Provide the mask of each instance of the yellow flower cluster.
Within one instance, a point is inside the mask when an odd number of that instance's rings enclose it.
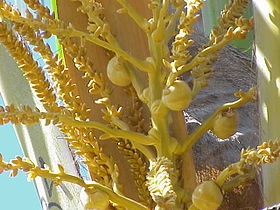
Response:
[[[148,188],[154,201],[156,202],[158,210],[159,209],[172,209],[174,208],[176,203],[175,203],[177,195],[176,194],[174,190],[174,185],[177,181],[177,172],[174,166],[174,163],[167,158],[165,157],[161,157],[156,160],[151,162],[150,163],[149,171],[147,175],[147,182]]]
[[[241,155],[240,164],[243,165],[247,164],[255,166],[258,166],[262,164],[268,163],[272,163],[276,161],[280,156],[280,142],[279,140],[275,140],[275,141],[264,142],[255,149],[254,148],[250,149],[244,149],[241,151]]]
[[[6,40],[3,44],[9,49],[15,60],[20,60],[21,62],[25,62],[25,65],[20,65],[23,71],[28,71],[31,73],[23,75],[28,79],[30,83],[37,82],[32,87],[38,92],[37,96],[39,97],[41,102],[48,103],[45,106],[46,110],[66,114],[82,120],[88,119],[88,115],[90,110],[85,107],[84,103],[81,102],[80,97],[75,94],[75,86],[69,76],[68,70],[64,66],[61,60],[58,59],[58,56],[53,54],[48,45],[44,43],[40,33],[35,33],[30,26],[20,23],[15,23],[15,30],[23,36],[25,40],[36,47],[35,51],[39,52],[46,63],[45,69],[50,69],[49,73],[50,73],[59,97],[66,105],[66,107],[61,106],[55,109],[47,109],[51,106],[57,106],[55,94],[53,94],[54,90],[49,87],[51,86],[44,76],[42,69],[39,66],[37,71],[29,66],[35,63],[38,67],[38,65],[33,59],[31,53],[27,47],[21,43],[18,39],[12,32],[12,30],[5,27],[1,32],[6,34],[1,37]],[[85,162],[95,163],[94,168],[95,174],[93,178],[108,186],[112,186],[111,173],[118,169],[111,163],[112,160],[105,155],[99,147],[95,137],[92,131],[85,129],[76,130],[70,127],[66,127],[62,125],[58,125],[61,131],[66,134],[71,147],[77,151],[75,152],[85,158]],[[34,5],[30,8],[38,8],[39,12],[38,18],[46,18],[49,20],[54,20],[53,16],[49,14],[49,10],[38,2],[29,2],[29,4]],[[16,51],[21,52],[27,51],[29,57],[23,60],[22,53],[15,54]],[[35,123],[38,121],[32,121],[28,118],[24,119],[30,124]],[[27,13],[28,18],[33,19],[32,13]],[[48,96],[47,91],[52,95],[52,98],[45,98]],[[46,119],[46,125],[50,123],[50,119]],[[46,38],[47,33],[43,32],[43,37]],[[7,5],[3,5],[7,9],[11,8]],[[21,14],[18,11],[14,10],[19,14]],[[7,37],[13,37],[13,39],[9,38]]]
[[[130,209],[148,209],[154,206],[158,209],[179,209],[190,204],[190,191],[185,191],[178,181],[179,174],[176,163],[178,156],[189,150],[194,143],[206,132],[211,129],[218,136],[216,127],[218,116],[236,109],[248,102],[253,102],[256,98],[256,91],[254,87],[247,92],[241,91],[235,94],[239,99],[221,106],[199,127],[193,133],[184,135],[184,139],[176,139],[171,128],[174,124],[172,114],[181,111],[190,105],[191,101],[207,83],[211,68],[211,64],[217,57],[217,52],[234,39],[243,39],[253,27],[252,20],[241,17],[248,0],[232,1],[224,10],[219,20],[219,25],[212,30],[209,43],[192,56],[187,49],[195,42],[189,38],[193,31],[192,26],[197,19],[203,4],[202,0],[183,1],[179,0],[150,0],[148,6],[152,17],[143,17],[127,0],[115,0],[122,7],[116,12],[126,14],[145,32],[148,42],[149,54],[146,58],[141,59],[124,50],[112,33],[103,13],[105,9],[98,1],[77,0],[80,4],[77,10],[88,16],[87,31],[78,30],[71,23],[67,24],[61,20],[56,20],[49,10],[37,0],[24,0],[29,8],[37,11],[37,16],[33,16],[28,10],[25,16],[7,4],[4,0],[0,0],[0,41],[7,49],[18,64],[40,100],[44,105],[45,111],[24,106],[20,109],[13,106],[0,107],[0,124],[11,122],[29,125],[46,119],[46,125],[53,122],[65,135],[69,145],[88,167],[93,183],[87,184],[81,179],[65,173],[62,166],[58,166],[59,172],[53,172],[49,169],[42,169],[34,165],[30,160],[18,157],[9,163],[4,162],[0,157],[0,171],[11,170],[14,177],[20,169],[28,172],[31,179],[40,176],[52,179],[57,185],[66,180],[84,187],[85,208],[95,208],[96,199],[103,197],[105,201],[99,205],[108,207],[109,203]],[[212,209],[218,208],[222,199],[220,188],[222,188],[227,177],[240,170],[240,165],[259,164],[272,161],[279,156],[279,143],[268,143],[268,146],[263,145],[256,150],[243,150],[239,163],[222,172],[216,181],[217,187],[213,181],[205,183],[217,188],[217,201]],[[88,92],[93,98],[94,103],[102,107],[103,122],[92,121],[90,110],[82,99],[70,71],[65,65],[63,59],[53,53],[44,40],[52,35],[56,35],[62,45],[64,54],[72,60],[77,71],[82,73],[81,79],[85,79]],[[127,159],[137,188],[141,204],[124,196],[119,181],[119,171],[118,166],[113,159],[104,153],[99,140],[112,139],[116,141],[117,147]],[[86,43],[92,43],[110,51],[107,67],[107,74],[98,69],[94,69],[86,51]],[[127,109],[129,116],[122,112],[123,108],[113,103],[112,89],[108,88],[114,85],[122,87],[128,95],[132,105]],[[46,78],[45,73],[32,56],[27,44],[32,45],[44,60],[46,72],[50,77],[51,82]],[[186,71],[191,71],[193,85],[191,86],[178,78]],[[234,129],[222,136],[226,138],[236,132]],[[172,14],[168,11],[171,5],[176,11]],[[148,112],[149,120],[145,119],[144,110]],[[172,49],[169,51],[168,45],[172,40]],[[58,106],[57,99],[64,103]],[[245,177],[238,178],[239,183]],[[101,131],[101,135],[97,134],[96,130]],[[14,27],[8,27],[10,22]],[[237,126],[237,120],[233,126]]]
[[[4,162],[1,153],[0,156],[0,173],[7,171],[11,171],[10,176],[17,176],[18,170],[22,170],[28,173],[28,180],[33,180],[38,176],[49,179],[53,180],[55,185],[59,185],[63,181],[71,182],[71,183],[79,185],[85,188],[88,193],[93,193],[94,189],[98,189],[107,195],[111,201],[116,203],[120,202],[124,204],[128,207],[138,210],[148,210],[145,206],[131,200],[115,193],[109,188],[93,181],[91,183],[87,183],[82,179],[78,177],[65,173],[63,166],[59,165],[57,167],[59,172],[54,172],[46,165],[45,168],[41,168],[33,163],[30,159],[26,158],[22,158],[18,156],[14,159],[9,162]]]
[[[236,1],[232,1],[227,5],[226,5],[224,10],[222,11],[221,15],[218,20],[219,24],[218,26],[214,26],[211,32],[210,37],[210,43],[217,43],[222,37],[230,26],[234,26],[236,19],[240,18],[244,13],[245,9],[247,6],[249,2],[249,0],[234,0]]]
[[[10,30],[5,22],[0,22],[0,40],[2,44],[6,47],[11,55],[17,63],[20,69],[24,72],[24,76],[28,79],[32,87],[35,91],[40,100],[43,104],[46,110],[56,112],[60,112],[60,108],[56,104],[56,98],[53,92],[54,92],[50,85],[47,81],[44,74],[36,61],[35,62],[30,51],[23,43],[18,40],[16,36],[11,29]]]
[[[39,17],[45,17],[50,19],[54,19],[54,15],[52,14],[50,14],[50,12],[49,8],[46,7],[41,4],[39,0],[24,0],[24,1],[28,7],[32,9],[32,10],[36,10],[37,13]]]

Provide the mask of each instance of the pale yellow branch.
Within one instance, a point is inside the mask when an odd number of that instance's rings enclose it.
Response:
[[[151,9],[153,16],[153,20],[156,24],[157,23],[159,16],[160,9],[161,5],[161,0],[151,0],[151,4],[150,2],[149,7]]]
[[[123,206],[130,209],[141,210],[147,210],[149,209],[145,206],[133,200],[122,195],[116,193],[111,189],[103,185],[93,181],[91,181],[91,184],[86,184],[81,178],[73,176],[68,174],[64,174],[64,175],[59,177],[62,181],[66,180],[65,181],[77,184],[83,187],[87,188],[92,187],[100,190],[108,194],[109,198],[112,202],[119,204],[117,205]],[[45,173],[39,173],[38,175],[42,177],[49,178],[53,178],[51,177],[57,178],[58,175],[59,174],[50,172],[48,175]]]
[[[111,128],[104,124],[98,122],[92,121],[79,121],[67,116],[54,113],[35,112],[29,111],[30,112],[22,111],[15,110],[10,112],[0,111],[0,120],[6,123],[11,122],[9,121],[16,123],[20,123],[25,120],[28,124],[32,124],[37,123],[39,119],[45,119],[48,121],[54,121],[54,124],[62,123],[66,126],[71,126],[79,128],[93,128],[104,132],[115,138],[121,138],[128,139],[134,142],[145,145],[156,145],[156,139],[150,136],[145,135],[137,132],[115,129]]]
[[[114,52],[121,57],[132,64],[140,70],[146,72],[151,72],[153,69],[150,63],[146,61],[143,61],[139,59],[134,57],[123,50],[119,47],[118,47],[100,39],[92,34],[80,31],[76,29],[71,25],[67,27],[63,27],[59,22],[52,20],[43,19],[43,21],[39,21],[34,19],[30,19],[20,16],[17,12],[11,11],[2,10],[0,9],[1,16],[18,23],[25,24],[29,25],[31,27],[44,30],[49,32],[60,37],[78,37],[84,39],[93,43],[106,49]]]
[[[128,0],[116,0],[125,10],[124,14],[125,13],[127,13],[137,24],[143,31],[147,32],[147,28],[148,24],[147,20],[140,15],[127,1]]]
[[[102,191],[107,193],[109,196],[111,201],[120,205],[128,209],[139,210],[149,210],[149,208],[131,199],[113,192],[110,188],[104,186],[98,183],[94,183],[93,186],[98,189]]]
[[[25,158],[17,157],[9,163],[3,161],[1,153],[0,156],[0,172],[7,171],[14,171],[20,169],[28,173],[31,180],[38,176],[45,178],[52,179],[55,183],[59,184],[60,182],[65,181],[79,185],[85,188],[93,188],[98,189],[108,194],[109,198],[112,202],[116,203],[129,209],[144,210],[148,210],[147,207],[133,200],[122,195],[120,195],[114,192],[109,188],[105,186],[94,181],[91,181],[90,184],[85,183],[85,181],[79,177],[78,177],[65,173],[63,167],[59,165],[59,172],[53,172],[48,169],[44,169],[37,166],[30,160]],[[16,176],[17,172],[16,171],[14,175],[12,172],[12,176]]]
[[[280,140],[273,140],[275,141],[264,142],[260,145],[255,148],[242,149],[239,162],[234,163],[230,165],[222,171],[216,179],[216,183],[222,188],[227,190],[248,179],[252,178],[254,173],[254,169],[262,164],[273,163],[279,159],[280,155],[279,151],[280,145]],[[238,174],[242,176],[236,176],[236,177],[230,181],[226,183],[227,178],[234,174]]]
[[[58,29],[50,29],[49,31],[54,34],[58,36],[58,37],[62,35],[62,36],[77,37],[83,38],[89,41],[106,49],[114,52],[118,55],[122,57],[126,60],[132,64],[140,70],[145,72],[149,72],[153,70],[152,69],[150,65],[146,62],[136,58],[130,55],[126,52],[120,48],[103,41],[96,37],[92,35],[81,31],[75,30],[74,31],[65,29],[65,30],[57,28]]]
[[[92,128],[97,129],[106,133],[110,135],[112,135],[112,137],[128,139],[134,142],[135,142],[146,145],[154,145],[155,143],[155,139],[149,136],[147,136],[143,134],[135,132],[122,130],[109,128],[109,127],[101,123],[96,122],[92,121],[84,122],[75,120],[71,118],[62,116],[58,116],[60,122],[65,123],[65,125],[67,125],[75,127],[88,128]]]
[[[230,103],[226,103],[221,106],[215,110],[215,111],[208,119],[204,121],[202,125],[198,128],[190,135],[186,137],[183,144],[179,144],[175,150],[174,153],[179,154],[181,154],[192,147],[197,140],[203,136],[206,132],[212,128],[214,120],[218,114],[225,110],[238,108],[247,103],[248,102],[254,101],[256,96],[256,88],[252,88],[246,93],[239,92],[241,98],[236,101]]]
[[[215,183],[216,182],[221,188],[222,186],[228,177],[238,172],[239,168],[240,168],[239,163],[240,162],[236,163],[230,165],[221,172],[216,179]]]
[[[169,0],[163,0],[159,15],[159,19],[157,24],[159,25],[157,26],[164,25],[165,21],[166,20],[164,20],[167,15],[167,14],[169,7]]]
[[[172,84],[177,77],[186,72],[189,71],[200,63],[206,62],[210,60],[206,57],[222,49],[225,45],[234,40],[243,38],[247,32],[247,31],[251,29],[252,25],[246,25],[244,26],[240,26],[235,29],[231,28],[229,28],[227,32],[224,36],[222,40],[217,43],[210,46],[206,48],[201,51],[188,63],[179,67],[177,71],[173,71],[169,74],[166,85],[169,86]]]
[[[166,16],[168,15],[167,11],[168,13],[169,4],[169,0],[163,0],[161,8],[159,13],[159,17],[157,23],[156,21],[157,26],[155,30],[152,34],[152,37],[155,42],[159,42],[163,40],[165,36],[165,32],[166,26],[165,28],[166,22]]]
[[[53,28],[55,29],[49,29],[50,32],[58,36],[58,37],[62,35],[62,36],[77,37],[83,38],[89,41],[106,49],[114,52],[118,55],[122,57],[140,70],[145,72],[149,72],[152,71],[152,67],[151,66],[148,62],[142,61],[130,55],[126,52],[120,48],[103,41],[92,35],[81,31],[75,30],[74,31],[65,29]],[[48,28],[44,29],[47,30],[47,29]]]
[[[186,4],[184,1],[180,6],[177,7],[175,12],[172,16],[167,26],[165,32],[167,40],[168,39],[175,33],[175,30],[178,23],[177,23],[184,8]]]
[[[233,38],[226,37],[216,44],[213,45],[208,47],[200,52],[188,63],[178,68],[178,70],[174,72],[171,72],[168,78],[167,85],[168,86],[172,84],[177,77],[186,72],[189,71],[196,66],[201,63],[208,61],[207,56],[208,55],[217,51],[224,47],[227,44],[233,40]]]
[[[132,141],[133,146],[140,151],[149,159],[154,159],[156,158],[152,151],[145,145],[143,145],[139,143]],[[112,123],[121,129],[125,131],[129,131],[130,130],[128,124],[123,121],[118,118],[113,116],[111,119],[112,119]]]

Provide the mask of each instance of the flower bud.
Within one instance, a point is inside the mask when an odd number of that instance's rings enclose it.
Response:
[[[223,200],[223,196],[219,187],[215,182],[211,181],[205,181],[196,187],[192,194],[192,201],[195,207],[201,210],[216,210],[221,204]]]
[[[114,84],[118,86],[128,86],[131,82],[130,76],[126,69],[124,67],[122,63],[120,62],[118,57],[116,56],[115,56],[108,62],[107,67],[107,75],[110,81]]]
[[[162,101],[165,106],[174,111],[181,111],[188,107],[192,99],[192,92],[190,88],[187,83],[181,80],[175,80],[173,84],[163,91]]]
[[[218,115],[215,120],[213,126],[212,130],[215,135],[219,138],[224,139],[228,138],[234,134],[235,133],[236,133],[238,125],[238,113],[234,110],[228,110],[230,111],[223,112]]]

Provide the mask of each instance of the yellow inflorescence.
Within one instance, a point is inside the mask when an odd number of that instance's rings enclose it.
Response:
[[[142,203],[143,203],[147,206],[151,207],[153,204],[153,202],[149,192],[146,183],[146,177],[148,170],[149,165],[148,161],[151,157],[145,153],[144,148],[150,152],[149,148],[142,147],[142,150],[137,150],[134,143],[133,145],[130,141],[123,139],[116,139],[118,148],[124,155],[127,159],[130,165],[130,169],[132,173],[138,192],[138,196]],[[131,106],[127,114],[126,119],[128,123],[135,131],[140,132],[145,132],[145,121],[143,115],[144,112],[143,107],[143,103],[139,99],[135,90],[131,87],[127,89],[127,95],[131,97]],[[137,112],[134,111],[137,110]]]
[[[280,156],[280,142],[277,138],[276,140],[262,143],[261,145],[256,148],[242,149],[240,161],[230,165],[220,173],[216,180],[216,183],[225,190],[229,190],[236,186],[237,186],[249,180],[254,178],[254,169],[262,164],[270,163],[274,163]],[[226,181],[228,177],[233,176],[231,175],[236,175],[230,181]]]
[[[88,117],[90,110],[86,108],[85,104],[81,101],[80,97],[76,94],[75,88],[76,84],[74,84],[69,74],[68,69],[64,65],[62,60],[57,58],[59,57],[53,54],[51,50],[49,45],[45,44],[43,40],[40,35],[36,34],[29,26],[21,24],[15,24],[15,29],[23,36],[25,40],[30,42],[35,47],[35,51],[41,54],[41,57],[45,60],[46,66],[44,66],[44,69],[47,69],[52,78],[54,87],[56,88],[58,97],[64,102],[68,110],[71,110],[72,113],[78,117],[84,120],[88,119]]]
[[[110,92],[106,86],[105,81],[103,74],[96,71],[91,67],[91,64],[85,50],[86,49],[81,46],[80,46],[68,39],[66,39],[61,42],[65,53],[70,56],[73,61],[76,68],[83,73],[83,78],[88,80],[88,82],[87,86],[89,90],[89,94],[90,93],[94,95],[98,95],[102,98],[108,97]]]
[[[41,4],[39,0],[24,0],[24,1],[28,6],[29,7],[33,10],[36,10],[37,14],[38,12],[39,17],[45,17],[50,19],[54,19],[54,15],[52,14],[50,14],[50,12],[49,8],[46,7]]]
[[[147,210],[147,208],[139,203],[136,202],[121,195],[115,193],[109,188],[93,181],[86,183],[82,178],[78,177],[65,173],[63,166],[59,165],[57,167],[59,172],[54,172],[47,166],[43,169],[35,165],[30,159],[26,158],[22,158],[18,156],[14,159],[9,162],[4,162],[1,153],[0,156],[0,173],[7,171],[11,171],[10,176],[17,176],[18,170],[22,170],[28,173],[28,180],[32,180],[38,177],[48,178],[52,180],[56,186],[61,184],[62,181],[70,182],[84,187],[85,191],[90,194],[94,192],[98,192],[99,191],[103,192],[103,199],[105,195],[112,202],[117,202],[115,203],[121,202],[126,207],[138,210]]]
[[[200,10],[202,7],[202,1],[188,1],[187,4],[187,9],[188,7],[187,13],[181,12],[180,22],[178,27],[179,31],[179,33],[175,36],[175,40],[172,44],[172,54],[171,58],[174,59],[174,67],[177,68],[184,64],[191,59],[191,56],[188,50],[188,46],[189,47],[193,44],[193,40],[192,40],[188,38],[191,34],[193,31],[192,25],[198,19],[199,15],[197,14]]]
[[[229,4],[225,6],[225,8],[221,13],[221,15],[218,20],[219,24],[218,26],[213,27],[213,28],[210,35],[210,44],[215,43],[217,43],[222,37],[225,33],[228,28],[232,26],[234,26],[236,19],[240,18],[244,13],[245,9],[247,6],[249,2],[249,0],[236,0],[234,1],[230,1],[230,3]]]
[[[177,196],[174,190],[174,185],[177,181],[177,172],[174,166],[174,163],[167,158],[165,157],[161,157],[156,160],[151,161],[150,164],[149,171],[147,175],[147,182],[148,188],[154,201],[155,201],[158,207],[158,208],[167,209],[171,209],[175,207],[176,201]]]
[[[33,58],[29,48],[20,41],[18,39],[11,29],[10,30],[5,22],[0,22],[0,40],[2,44],[6,47],[10,54],[16,61],[20,69],[24,72],[24,76],[30,81],[32,87],[35,91],[37,95],[40,100],[44,105],[46,110],[51,111],[59,112],[61,108],[57,106],[56,101],[56,97],[53,92],[54,92],[44,74],[38,64]]]
[[[149,0],[148,7],[151,11],[151,18],[144,17],[126,0],[115,0],[121,7],[117,12],[121,14],[127,14],[147,35],[150,54],[147,58],[140,59],[125,51],[111,32],[105,16],[102,4],[94,0],[73,0],[80,2],[77,10],[88,16],[87,32],[75,28],[71,23],[67,24],[61,20],[56,20],[48,8],[44,6],[37,0],[24,0],[28,7],[38,13],[36,17],[27,9],[25,17],[17,10],[8,5],[4,0],[0,0],[0,42],[5,46],[16,61],[47,111],[22,106],[20,109],[12,105],[0,108],[0,124],[5,124],[9,122],[30,125],[45,119],[47,125],[53,122],[65,135],[70,147],[75,150],[76,155],[80,155],[91,173],[92,183],[88,184],[81,179],[65,173],[62,166],[58,166],[59,172],[53,172],[49,169],[42,169],[34,165],[30,160],[18,157],[9,163],[4,162],[0,155],[0,172],[7,170],[11,171],[11,176],[16,176],[19,169],[26,171],[31,180],[38,176],[52,179],[57,186],[63,180],[84,186],[82,199],[86,208],[107,208],[109,204],[115,205],[129,209],[148,209],[154,207],[163,210],[178,209],[189,204],[191,192],[184,190],[178,183],[179,173],[176,168],[177,156],[185,152],[206,132],[211,129],[218,137],[227,138],[235,132],[238,121],[234,120],[234,129],[226,130],[232,125],[226,117],[221,124],[227,128],[216,127],[219,116],[256,99],[256,90],[253,88],[246,92],[241,91],[235,94],[239,99],[231,103],[227,103],[218,108],[200,127],[180,142],[174,138],[171,129],[173,123],[172,112],[181,111],[187,107],[203,87],[207,86],[207,81],[210,75],[212,62],[217,59],[217,52],[234,39],[244,39],[253,26],[253,20],[240,17],[249,0],[240,0],[232,1],[226,6],[219,19],[219,25],[213,28],[209,43],[193,55],[187,49],[195,42],[189,38],[193,32],[192,25],[198,18],[203,4],[203,0]],[[279,155],[279,141],[264,144],[255,149],[249,149],[241,151],[241,160],[223,171],[216,181],[217,185],[211,181],[206,183],[200,188],[217,190],[213,209],[220,205],[222,198],[220,191],[224,184],[233,185],[229,182],[225,183],[227,177],[237,173],[247,174],[252,172],[251,168],[260,164],[273,162]],[[90,120],[90,111],[79,95],[78,89],[62,59],[55,55],[44,40],[55,34],[59,38],[65,54],[72,59],[76,70],[82,72],[82,78],[86,80],[88,91],[94,98],[94,103],[100,105],[104,120],[102,123]],[[140,200],[145,206],[122,195],[118,166],[112,158],[105,154],[97,141],[109,138],[116,140],[118,148],[127,159],[131,167],[131,171],[135,180]],[[86,52],[87,41],[111,51],[107,75],[94,68]],[[113,104],[107,78],[117,86],[122,86],[128,94],[132,104],[130,109]],[[35,51],[39,53],[46,63],[46,74],[50,75],[50,83],[46,78],[45,73],[32,56],[27,44],[35,46]],[[186,71],[191,72],[193,86],[189,85],[178,78]],[[148,110],[149,122],[145,121],[143,112],[144,108]],[[236,177],[237,183],[244,181],[244,177]],[[169,10],[172,5],[175,10],[172,15]],[[97,136],[95,129],[104,133]],[[124,109],[129,112],[130,116],[123,114]],[[209,201],[209,197],[202,193],[205,200]],[[172,43],[172,49],[168,49],[168,43]],[[62,106],[57,103],[58,98],[62,101]],[[193,195],[197,198],[202,194]],[[149,78],[144,83],[143,78]],[[140,77],[143,73],[147,77]],[[99,203],[100,198],[105,201]]]
[[[255,148],[249,149],[243,149],[241,152],[241,156],[240,163],[241,165],[246,164],[252,165],[254,166],[258,166],[262,164],[269,163],[274,163],[280,156],[280,141],[278,140],[273,141],[265,142]]]

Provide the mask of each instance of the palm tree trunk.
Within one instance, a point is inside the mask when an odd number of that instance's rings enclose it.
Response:
[[[280,47],[280,2],[276,0],[270,0],[262,1],[254,0],[255,36],[255,58],[258,71],[259,102],[259,106],[261,123],[261,137],[262,141],[275,140],[280,136],[279,122],[280,112],[280,70],[280,61],[279,57]],[[279,192],[280,181],[279,177],[280,171],[280,163],[279,161],[273,164],[265,165],[263,168],[263,178],[262,176],[263,183],[264,201],[265,205],[271,205],[280,202],[280,190]]]

